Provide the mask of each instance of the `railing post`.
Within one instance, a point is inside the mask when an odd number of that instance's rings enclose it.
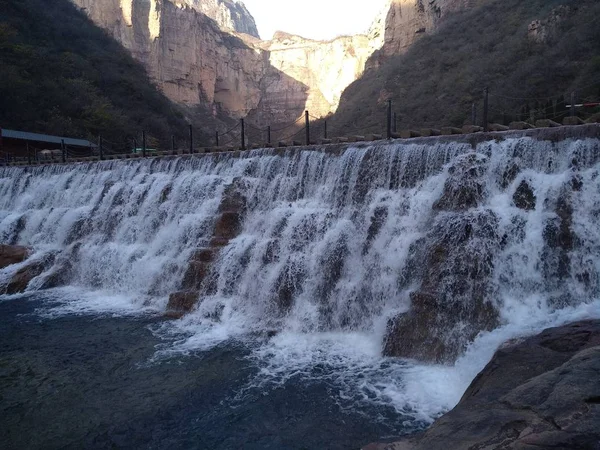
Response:
[[[392,100],[390,99],[388,100],[387,109],[387,124],[386,122],[387,128],[387,139],[391,139],[392,137]]]
[[[146,134],[144,130],[142,133],[142,155],[145,159],[146,155]]]
[[[328,139],[328,133],[327,124],[327,120],[325,120],[324,123],[324,139]]]
[[[100,134],[98,139],[99,143],[99,154],[100,160],[102,160],[104,159],[103,150],[103,139],[101,135]]]
[[[216,147],[219,147],[219,134],[218,129],[215,133],[215,141]]]
[[[309,112],[307,109],[305,112],[305,126],[306,140],[306,144],[307,146],[310,145],[310,129]]]
[[[133,141],[134,145],[134,154],[137,154],[137,140],[135,137]]]
[[[571,95],[571,104],[570,115],[571,117],[575,117],[575,92],[572,92]]]
[[[488,126],[488,118],[489,98],[489,88],[485,86],[484,93],[484,99],[483,120],[483,128],[485,132],[487,132],[489,127]]]
[[[241,128],[241,148],[242,150],[246,150],[245,133],[245,123],[243,117],[241,120],[240,118]]]
[[[270,124],[267,128],[267,144],[270,145],[271,143],[271,128]]]
[[[193,152],[193,144],[194,146],[193,137],[193,128],[191,123],[189,126],[189,153],[192,154]]]
[[[27,154],[28,160],[28,164],[31,165],[31,154],[29,144],[29,142],[26,142]]]
[[[62,162],[65,163],[66,163],[66,152],[64,139],[62,139],[61,142],[62,158]]]
[[[171,154],[174,155],[175,155],[175,137],[173,134],[171,137]]]

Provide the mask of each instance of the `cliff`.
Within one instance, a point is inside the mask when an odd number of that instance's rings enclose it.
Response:
[[[442,18],[451,11],[469,6],[477,0],[393,0],[389,2],[366,35],[343,36],[330,41],[316,41],[280,32],[270,41],[260,41],[253,18],[242,3],[226,0],[150,0],[143,2],[128,0],[72,0],[86,12],[92,20],[111,34],[145,66],[154,82],[173,101],[193,108],[199,105],[208,107],[214,114],[232,118],[248,117],[257,126],[291,122],[298,119],[307,108],[313,116],[324,117],[337,111],[342,93],[353,82],[362,76],[365,69],[376,68],[390,56],[404,52],[422,35],[435,29]]]
[[[216,115],[219,111],[232,118],[248,117],[263,125],[294,121],[307,109],[320,118],[335,111],[343,90],[363,72],[367,59],[374,50],[369,39],[364,35],[341,37],[326,43],[278,32],[272,41],[262,41],[256,38],[254,21],[241,4],[232,2],[187,0],[136,2],[129,0],[73,0],[89,17],[123,44],[147,69],[152,79],[171,100],[189,106],[208,105]],[[233,19],[239,11],[240,20]]]
[[[164,146],[170,145],[172,134],[181,142],[188,136],[188,122],[207,124],[213,122],[212,113],[200,105],[190,114],[175,105],[160,92],[148,77],[143,65],[134,59],[121,45],[93,23],[68,0],[54,0],[50,9],[45,0],[10,0],[2,2],[0,9],[0,97],[2,105],[0,109],[0,127],[55,135],[88,138],[95,142],[100,133],[115,144],[111,150],[106,143],[106,150],[123,151],[142,130],[147,130],[150,138],[159,139]],[[203,138],[196,129],[197,140]]]
[[[384,133],[386,101],[391,99],[398,119],[398,129],[440,128],[446,126],[460,127],[471,123],[472,104],[478,111],[477,124],[482,125],[483,89],[487,86],[490,90],[490,122],[508,124],[512,121],[550,118],[560,121],[564,118],[565,100],[575,90],[577,99],[596,100],[600,31],[588,17],[597,17],[600,12],[600,3],[589,0],[582,0],[575,6],[566,1],[481,0],[474,2],[447,2],[435,21],[426,3],[424,14],[414,16],[413,31],[424,23],[426,32],[415,34],[421,37],[405,47],[415,33],[401,32],[395,34],[394,20],[389,19],[382,50],[370,58],[369,65],[377,70],[367,70],[364,75],[346,89],[335,116],[328,123],[339,134],[353,132],[356,123],[360,123],[364,133]],[[398,16],[402,2],[396,2],[397,10],[391,9],[388,16]],[[435,32],[427,32],[432,23]],[[431,3],[443,5],[439,0]]]
[[[486,0],[388,0],[385,7],[375,19],[369,30],[368,35],[374,42],[378,50],[373,55],[369,64],[369,68],[376,68],[387,59],[392,56],[405,53],[412,44],[422,36],[434,31],[448,14],[458,10],[471,8],[476,4]]]
[[[258,30],[254,19],[243,3],[237,0],[174,0],[173,3],[184,7],[188,6],[216,21],[220,28],[225,31],[244,33],[259,38]]]

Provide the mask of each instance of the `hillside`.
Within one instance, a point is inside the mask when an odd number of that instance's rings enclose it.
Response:
[[[478,122],[482,115],[482,91],[486,85],[490,90],[490,120],[499,122],[535,116],[561,118],[564,113],[564,98],[570,103],[570,91],[577,90],[576,102],[600,100],[600,26],[600,4],[592,0],[567,1],[563,0],[482,0],[479,6],[450,14],[438,31],[417,41],[405,54],[389,58],[379,69],[369,71],[344,91],[337,114],[330,121],[331,135],[358,132],[381,132],[385,122],[386,101],[391,98],[398,116],[398,128],[452,125],[459,126],[470,122],[473,101],[478,104]]]
[[[140,135],[142,130],[148,131],[151,137],[167,143],[172,133],[183,141],[188,134],[188,124],[182,109],[177,109],[150,81],[143,66],[132,58],[120,45],[94,24],[68,0],[53,0],[50,7],[46,0],[0,0],[0,103],[0,127],[59,135],[85,137],[95,139],[100,132],[117,147]],[[205,123],[213,118],[206,112],[198,108],[193,112],[195,121]],[[198,141],[203,139],[198,130]]]

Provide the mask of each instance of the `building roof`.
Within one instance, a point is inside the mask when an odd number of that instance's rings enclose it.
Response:
[[[96,147],[96,145],[87,140],[47,135],[27,132],[3,129],[1,129],[1,138],[13,139],[36,142],[43,142],[57,144],[61,144],[64,139],[65,145],[83,147]]]

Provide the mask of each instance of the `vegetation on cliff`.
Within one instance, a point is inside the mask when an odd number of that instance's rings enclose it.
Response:
[[[175,107],[150,81],[143,66],[132,58],[120,45],[94,24],[68,0],[55,0],[49,5],[45,0],[0,0],[0,103],[0,126],[56,135],[76,136],[94,139],[101,133],[118,146],[124,146],[144,130],[148,131],[151,143],[156,140],[169,141],[172,134],[183,139],[187,136],[188,124],[183,112]]]
[[[600,4],[592,0],[571,1],[561,0],[487,0],[477,7],[459,12],[447,17],[438,31],[417,41],[406,54],[392,57],[377,69],[370,70],[346,89],[337,113],[330,122],[335,133],[368,132],[381,132],[385,124],[386,101],[391,98],[398,113],[398,128],[460,126],[471,121],[471,107],[474,102],[478,105],[478,122],[482,118],[483,90],[487,85],[490,90],[490,120],[498,122],[535,117],[562,118],[565,103],[570,103],[570,91],[577,91],[577,101],[600,101],[600,82],[597,76],[600,70],[600,28],[596,25],[600,14]],[[531,30],[530,26],[536,20],[540,20],[538,30]]]

